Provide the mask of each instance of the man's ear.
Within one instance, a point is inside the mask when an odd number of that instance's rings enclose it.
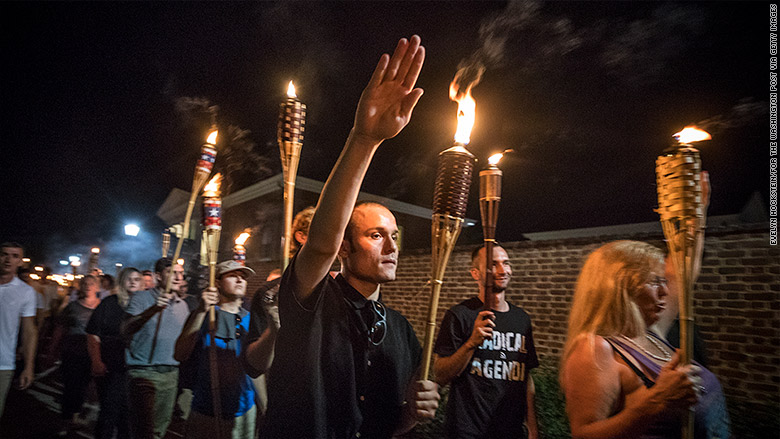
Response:
[[[349,241],[345,239],[343,239],[338,253],[338,257],[344,259],[351,251],[351,247]]]
[[[470,273],[472,277],[475,281],[480,281],[480,270],[476,268],[471,268],[470,271]]]

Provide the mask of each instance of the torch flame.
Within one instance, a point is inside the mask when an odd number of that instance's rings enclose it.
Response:
[[[221,173],[216,173],[212,179],[205,185],[204,190],[203,188],[204,193],[211,193],[218,194],[219,192],[222,178]]]
[[[218,134],[218,130],[215,129],[209,134],[206,141],[207,143],[212,145],[216,145],[217,138]]]
[[[290,81],[288,86],[287,93],[288,97],[292,98],[296,98],[297,97],[295,88],[293,82],[294,81]]]
[[[711,135],[707,132],[699,129],[694,126],[690,126],[683,129],[683,130],[673,135],[673,137],[677,139],[679,143],[683,144],[687,144],[712,139]]]
[[[100,249],[101,248],[95,247],[91,249],[91,253],[96,254],[100,253]]]
[[[183,266],[185,261],[184,258],[178,258],[176,262],[177,264],[178,265]]]
[[[247,232],[242,232],[235,240],[235,244],[238,245],[244,245],[248,239],[251,235]]]
[[[497,165],[503,157],[504,153],[498,153],[493,155],[488,158],[488,163],[491,165]]]
[[[457,143],[468,144],[470,141],[470,136],[475,120],[475,113],[476,103],[471,94],[471,85],[466,89],[465,93],[461,93],[455,79],[450,85],[450,99],[458,103],[457,124],[457,129],[454,138]]]

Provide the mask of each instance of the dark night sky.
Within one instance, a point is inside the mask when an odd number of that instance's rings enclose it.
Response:
[[[518,153],[502,161],[505,185],[497,235],[503,241],[518,239],[522,233],[657,220],[654,159],[670,143],[671,135],[686,125],[704,121],[715,139],[701,145],[704,167],[710,171],[715,189],[710,215],[737,213],[756,190],[768,197],[767,143],[768,137],[768,8],[766,3],[554,2],[533,6],[501,2],[175,3],[2,3],[2,212],[0,239],[26,243],[34,257],[62,258],[66,249],[102,245],[117,238],[125,221],[136,220],[156,238],[163,224],[154,214],[173,187],[189,190],[196,157],[209,125],[207,115],[180,111],[183,98],[203,98],[219,107],[218,122],[251,131],[253,169],[245,171],[241,181],[252,182],[280,171],[275,122],[288,80],[295,79],[300,97],[309,107],[299,175],[324,181],[349,132],[356,102],[381,52],[391,51],[399,37],[420,34],[428,54],[418,85],[426,90],[406,131],[380,148],[365,182],[363,190],[430,207],[437,153],[451,144],[457,106],[448,99],[448,88],[460,61],[479,51],[488,36],[505,37],[500,59],[490,63],[482,82],[474,89],[478,115],[470,148],[483,162],[490,153],[513,147]],[[480,218],[475,196],[467,216]]]

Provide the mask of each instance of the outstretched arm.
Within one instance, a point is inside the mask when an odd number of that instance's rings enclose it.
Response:
[[[417,35],[408,40],[401,38],[391,58],[386,53],[382,55],[368,84],[361,95],[352,129],[343,150],[322,191],[310,228],[306,244],[298,253],[294,278],[296,295],[299,301],[304,301],[310,296],[314,288],[328,272],[337,255],[343,239],[343,235],[358,195],[360,187],[373,155],[383,140],[394,137],[406,126],[410,119],[412,111],[422,94],[422,89],[414,87],[424,60],[424,50]]]

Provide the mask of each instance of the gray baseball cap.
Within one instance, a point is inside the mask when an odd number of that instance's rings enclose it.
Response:
[[[237,271],[241,271],[247,278],[255,274],[254,270],[239,263],[238,261],[231,260],[221,262],[216,265],[216,277],[218,278],[225,274],[229,272]]]

